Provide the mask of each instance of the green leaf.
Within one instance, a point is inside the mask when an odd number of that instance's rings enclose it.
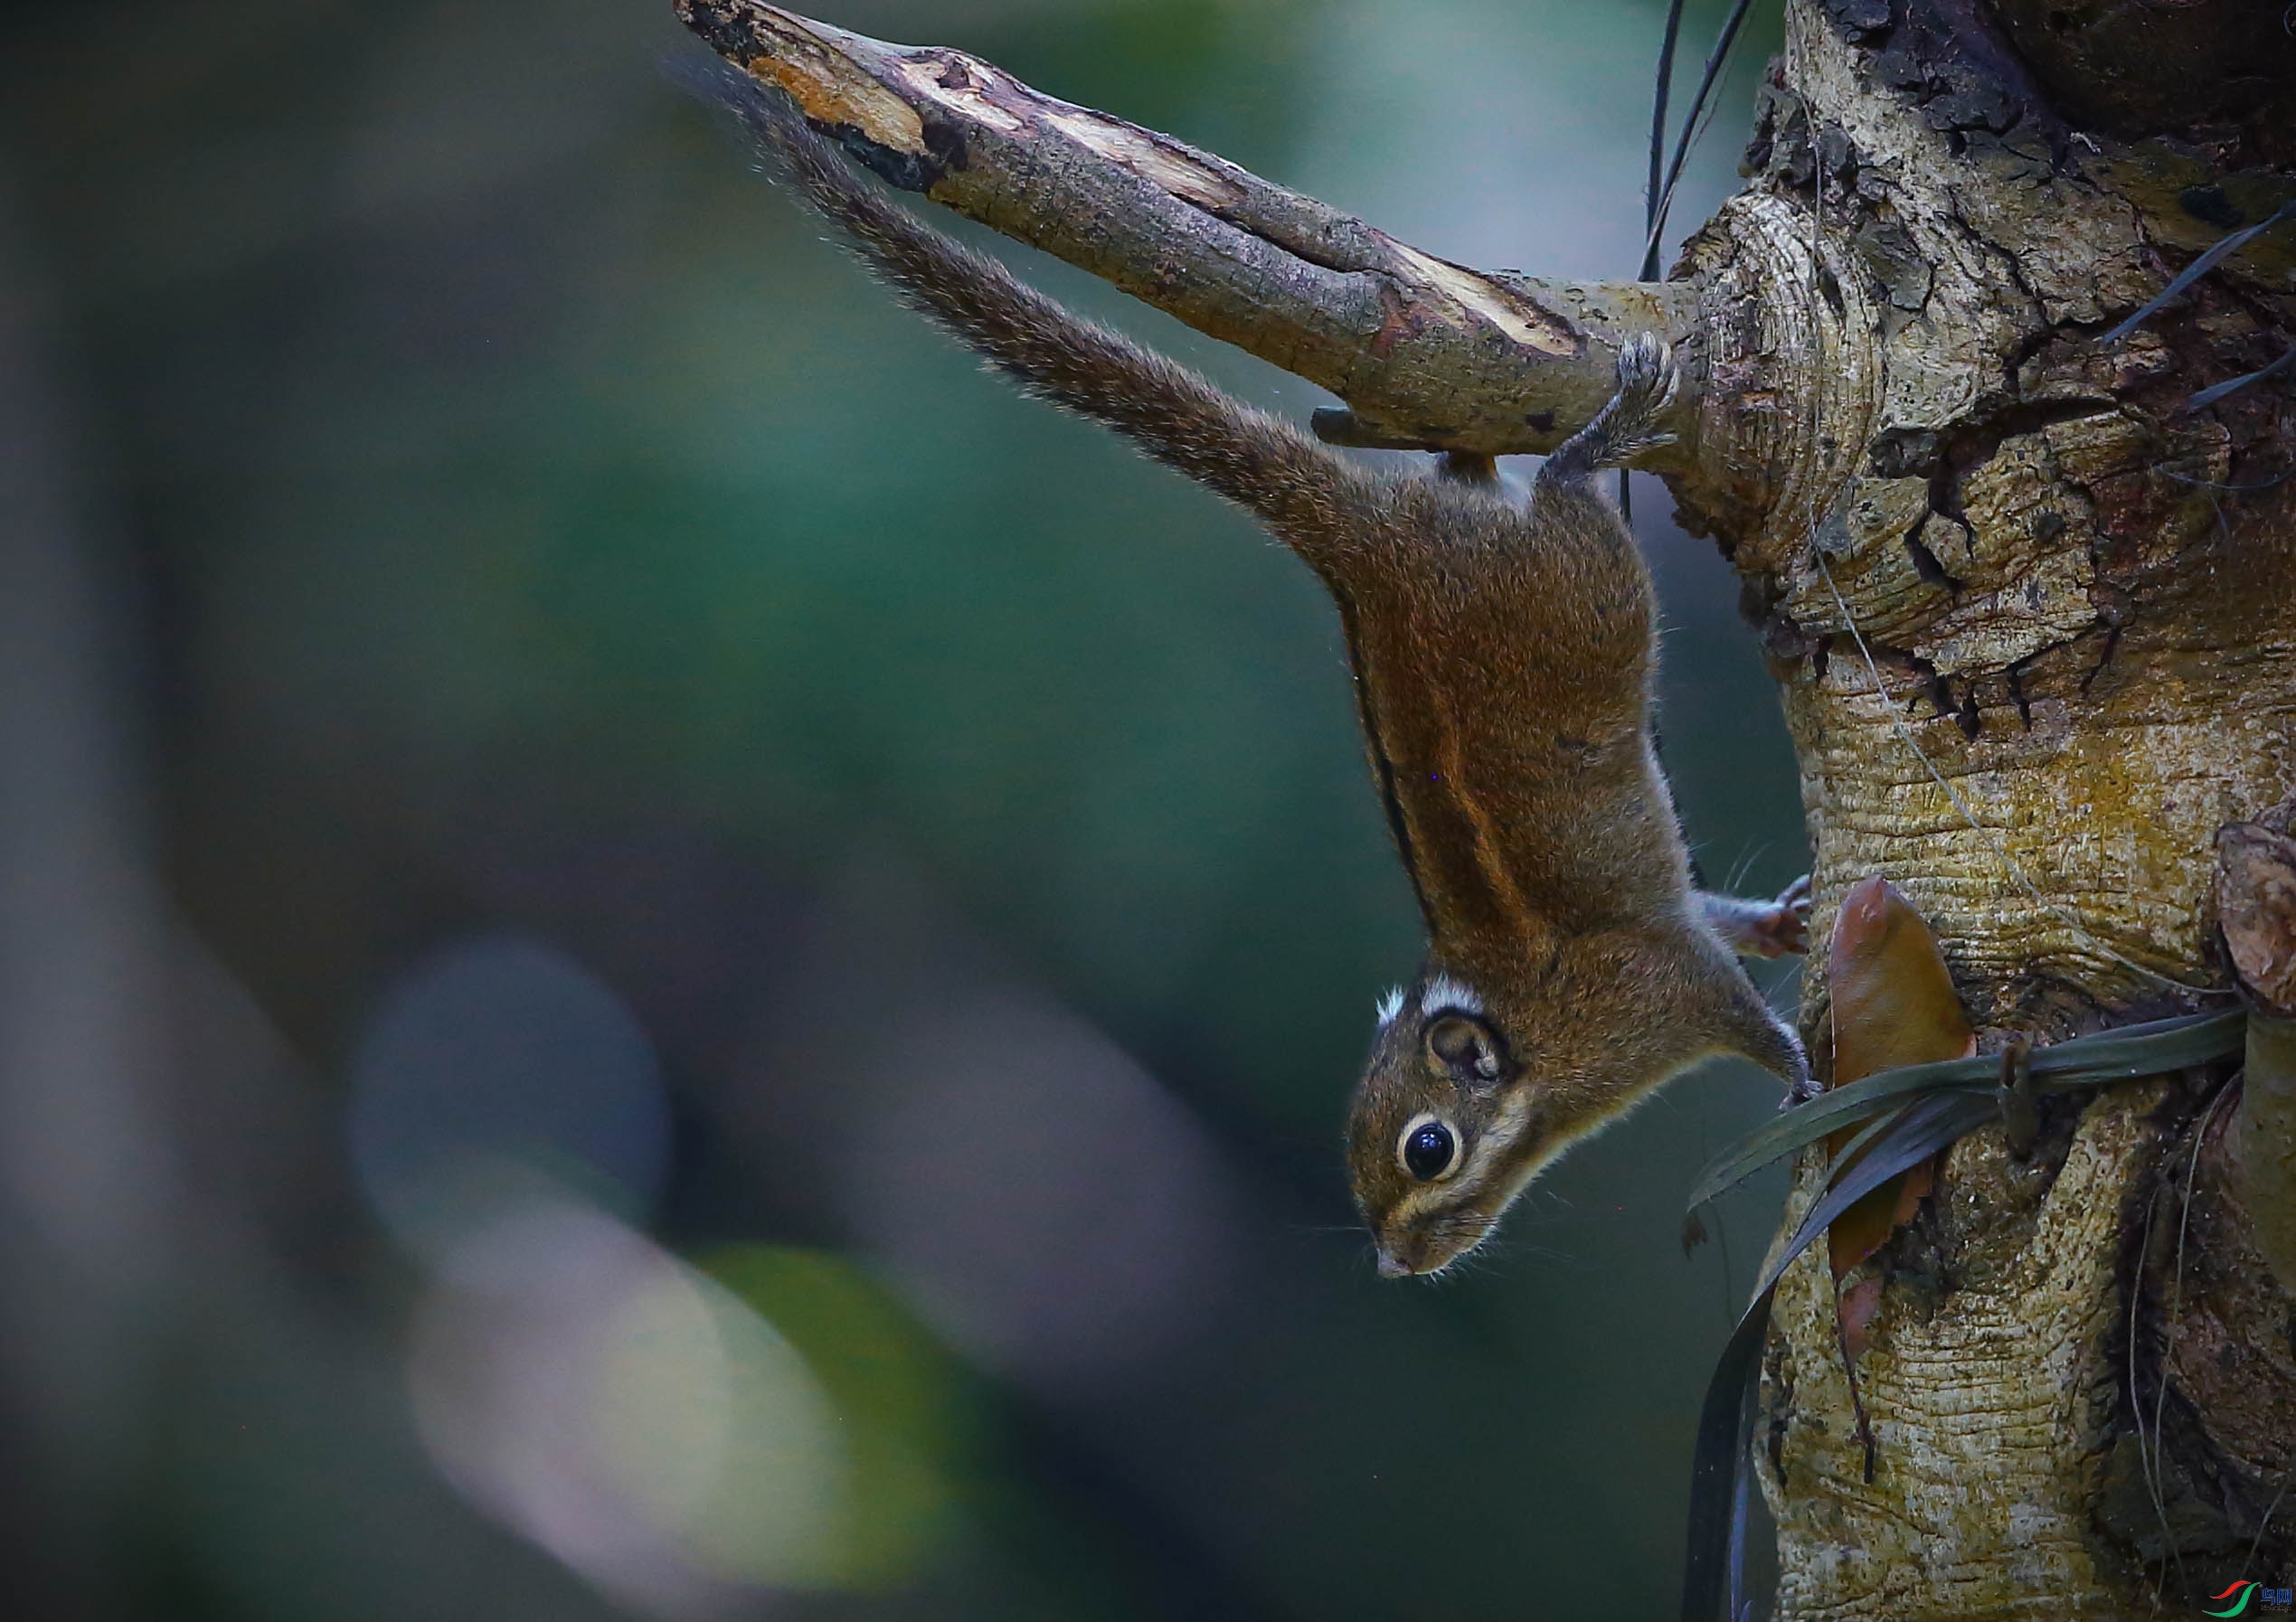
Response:
[[[1999,1060],[1990,1055],[1885,1070],[1800,1105],[1723,1151],[1701,1174],[1688,1202],[1694,1209],[1771,1164],[1842,1127],[1868,1119],[1903,1099],[1932,1093],[1980,1093],[1989,1099],[1999,1080]],[[2030,1070],[2037,1090],[2071,1091],[2169,1071],[2232,1056],[2243,1048],[2246,1012],[2236,1009],[2216,1014],[2181,1016],[2079,1038],[2034,1051]]]

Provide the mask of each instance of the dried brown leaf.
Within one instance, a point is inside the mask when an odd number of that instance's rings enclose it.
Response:
[[[1913,907],[1880,876],[1857,882],[1847,894],[1835,919],[1828,966],[1834,1057],[1831,1086],[1839,1087],[1887,1069],[1964,1057],[1975,1051],[1975,1041],[1934,937]],[[1936,1161],[1928,1160],[1877,1187],[1834,1221],[1828,1231],[1829,1258],[1837,1281],[1882,1246],[1899,1225],[1910,1221],[1935,1183]],[[1855,1131],[1846,1129],[1828,1136],[1828,1152],[1838,1156]]]

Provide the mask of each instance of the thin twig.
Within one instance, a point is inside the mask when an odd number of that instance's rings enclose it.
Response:
[[[1657,67],[1649,153],[1649,168],[1646,196],[1646,245],[1639,278],[1646,281],[1658,279],[1658,253],[1655,237],[1660,210],[1668,111],[1675,55],[1686,0],[1671,0]]]
[[[2241,1575],[2244,1580],[2246,1571],[2253,1563],[2271,1520],[2286,1496],[2291,1485],[2296,1485],[2296,1468],[2284,1473],[2282,1485],[2265,1512],[2241,1570]]]
[[[1689,113],[1684,121],[1655,210],[1651,212],[1645,247],[1643,280],[1655,279],[1659,244],[1671,203],[1709,96],[1751,5],[1751,0],[1736,0],[1708,56]]]
[[[1847,1328],[1841,1316],[1840,1300],[1838,1295],[1833,1304],[1838,1353],[1852,1402],[1857,1435],[1862,1449],[1862,1480],[1866,1485],[1872,1485],[1876,1476],[1877,1446],[1859,1386],[1855,1360],[1849,1347]]]
[[[2235,485],[2204,479],[2175,472],[2163,466],[2156,466],[2149,471],[2181,483],[2225,495],[2243,495],[2267,492],[2296,476],[2296,467],[2269,479],[2241,485]]]
[[[2155,1480],[2147,1450],[2140,1390],[2138,1378],[2138,1322],[2144,1272],[2159,1193],[2157,1188],[2149,1193],[2137,1260],[2130,1281],[2127,1322],[2127,1374],[2131,1409],[2136,1419],[2134,1432],[2140,1457],[2140,1473],[2161,1529],[2164,1550],[2173,1542],[2161,1492]],[[2162,1594],[2162,1581],[2156,1580],[2154,1599],[2156,1608]],[[2165,1563],[2160,1576],[2165,1579]]]
[[[2197,1162],[2210,1118],[2232,1089],[2221,1087],[2196,1123],[2183,1201],[2180,1208],[2177,1247],[2172,1276],[2172,1299],[2157,1382],[2153,1425],[2153,1448],[2156,1472],[2165,1475],[2165,1448],[2161,1439],[2170,1363],[2181,1322],[2182,1282],[2190,1212],[2197,1178]],[[2180,1547],[2172,1542],[2170,1547],[2181,1581],[2188,1593],[2190,1586]],[[2156,1482],[2156,1503],[2165,1497],[2165,1480]]]

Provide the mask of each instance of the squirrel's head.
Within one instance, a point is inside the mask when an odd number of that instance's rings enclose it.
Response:
[[[1806,1073],[1799,1045],[1718,947],[1647,973],[1652,961],[1639,951],[1605,957],[1577,973],[1560,964],[1532,996],[1486,995],[1470,978],[1437,970],[1383,1001],[1373,1050],[1348,1110],[1346,1156],[1355,1202],[1376,1244],[1383,1277],[1434,1274],[1483,1241],[1540,1170],[1573,1144],[1619,1117],[1686,1065],[1718,1050],[1743,1052],[1791,1079]]]
[[[1474,986],[1439,971],[1383,999],[1373,1051],[1351,1103],[1347,1129],[1348,1170],[1357,1206],[1377,1245],[1380,1272],[1385,1277],[1433,1273],[1481,1241],[1555,1148],[1539,1093],[1513,1042]]]

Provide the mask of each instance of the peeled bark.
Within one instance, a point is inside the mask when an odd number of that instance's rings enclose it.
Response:
[[[1063,256],[1342,395],[1353,411],[1335,438],[1483,452],[1545,448],[1592,412],[1616,343],[1637,325],[1667,331],[1689,361],[1670,480],[1684,516],[1731,556],[1781,689],[1800,759],[1823,932],[1851,882],[1884,874],[1934,929],[1970,1015],[1997,1046],[2014,1031],[2039,1040],[2223,1001],[2235,984],[2216,945],[2215,837],[2296,790],[2296,443],[2284,372],[2192,412],[2197,391],[2264,367],[2296,346],[2296,222],[2256,240],[2126,340],[2099,341],[2196,253],[2296,194],[2296,52],[2280,7],[2222,0],[2135,8],[1953,0],[1787,0],[1787,42],[1759,107],[1746,191],[1716,212],[1665,288],[1570,288],[1450,267],[1176,142],[1043,97],[973,59],[864,42],[746,0],[680,0],[696,31],[747,69],[784,85],[881,174]],[[1877,1447],[1870,1482],[1839,1353],[1829,1269],[1807,1255],[1780,1286],[1756,1446],[1780,1542],[1779,1616],[1912,1619],[2131,1614],[2288,1572],[2296,1502],[2274,1498],[2296,1464],[2291,1303],[2259,1250],[2225,1147],[2225,1077],[2195,1073],[2052,1105],[2035,1153],[2013,1156],[1994,1128],[1959,1144],[1921,1214],[1875,1258],[1885,1280],[1857,1373]]]

